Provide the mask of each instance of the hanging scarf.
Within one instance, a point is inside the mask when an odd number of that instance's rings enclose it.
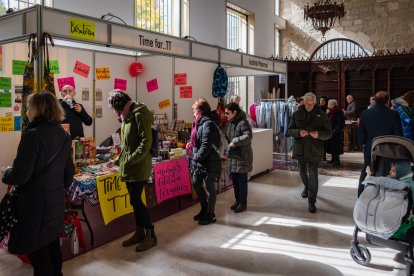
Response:
[[[196,142],[197,135],[198,129],[198,125],[202,118],[202,116],[196,117],[192,124],[192,128],[190,138],[191,152],[193,147],[194,149]]]
[[[327,115],[328,115],[329,121],[332,121],[335,114],[341,112],[343,113],[344,112],[337,107],[339,106],[335,106],[332,108],[328,108],[329,112]]]

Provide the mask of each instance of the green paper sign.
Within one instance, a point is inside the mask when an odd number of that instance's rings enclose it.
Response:
[[[58,74],[60,73],[59,63],[58,60],[50,60],[49,63],[51,73]]]
[[[0,93],[0,107],[10,107],[12,106],[11,97],[11,93]]]
[[[92,21],[85,20],[77,18],[72,17],[69,22],[70,32],[70,36],[74,38],[81,39],[90,40],[94,40],[96,39],[95,32],[95,23]]]
[[[12,60],[12,74],[15,75],[23,75],[25,67],[28,62],[23,60]]]
[[[11,78],[7,77],[0,77],[0,89],[11,89]]]

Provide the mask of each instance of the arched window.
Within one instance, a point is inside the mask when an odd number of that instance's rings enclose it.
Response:
[[[352,40],[346,39],[334,39],[325,42],[318,47],[313,53],[309,59],[313,61],[318,60],[341,59],[355,57],[362,57],[372,54],[365,50],[361,45],[356,42]]]

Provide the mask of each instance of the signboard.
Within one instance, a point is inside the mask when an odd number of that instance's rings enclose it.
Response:
[[[256,69],[269,71],[273,71],[273,61],[255,57],[253,56],[247,55],[243,55],[243,67],[247,67]]]
[[[62,88],[66,85],[70,85],[75,88],[75,84],[74,77],[67,77],[65,78],[59,78],[57,79],[59,91],[62,91]]]
[[[10,132],[14,131],[14,117],[12,116],[6,116],[4,117],[0,117],[0,132]]]
[[[12,94],[10,93],[0,93],[0,107],[12,107]]]
[[[11,78],[7,77],[0,77],[0,89],[11,89]]]
[[[164,100],[160,102],[159,102],[158,106],[159,104],[159,109],[163,109],[171,106],[171,104],[170,99],[166,99]]]
[[[74,38],[89,40],[94,40],[96,39],[95,32],[95,23],[91,21],[81,19],[72,17],[69,21],[70,32],[70,36]]]
[[[187,83],[187,74],[185,73],[182,73],[178,74],[174,74],[174,84],[177,85],[186,85]]]
[[[77,60],[74,67],[73,72],[83,77],[88,78],[88,77],[90,70],[90,66],[81,62]]]
[[[146,84],[148,93],[152,92],[158,89],[158,84],[157,79],[152,79],[154,80],[147,81]]]
[[[121,182],[119,173],[112,173],[112,174],[100,176],[96,178],[96,183],[99,199],[101,210],[105,225],[115,219],[119,217],[127,214],[133,212],[133,208],[130,204],[129,194],[125,182]],[[146,204],[145,197],[145,189],[142,194],[142,199],[145,205]]]
[[[28,62],[23,60],[12,60],[12,74],[15,75],[23,75],[25,67]]]
[[[123,91],[126,91],[127,87],[127,80],[118,78],[115,78],[114,85],[114,89],[119,89]]]
[[[192,86],[180,86],[180,98],[192,98]]]
[[[96,68],[96,79],[99,80],[105,80],[110,79],[110,69],[108,68]]]
[[[15,116],[14,119],[14,131],[21,131],[21,116]]]
[[[154,169],[155,187],[157,199],[158,204],[165,200],[178,196],[186,194],[190,194],[192,192],[190,182],[190,178],[188,168],[187,160],[184,156],[184,158],[162,162],[154,165]]]
[[[59,63],[58,60],[50,60],[49,63],[51,73],[58,74],[60,73]]]

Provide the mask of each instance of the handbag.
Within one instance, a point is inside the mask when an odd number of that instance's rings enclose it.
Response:
[[[5,194],[5,195],[1,201],[0,206],[0,241],[7,237],[8,234],[13,227],[17,222],[16,215],[15,217],[17,198],[17,193],[13,187],[12,189]]]
[[[42,89],[46,91],[50,92],[53,94],[55,94],[54,78],[54,74],[50,71],[50,63],[49,59],[48,42],[52,45],[53,48],[54,44],[52,37],[48,33],[44,33],[43,36],[42,44],[43,48],[44,71],[44,76],[42,82]]]

